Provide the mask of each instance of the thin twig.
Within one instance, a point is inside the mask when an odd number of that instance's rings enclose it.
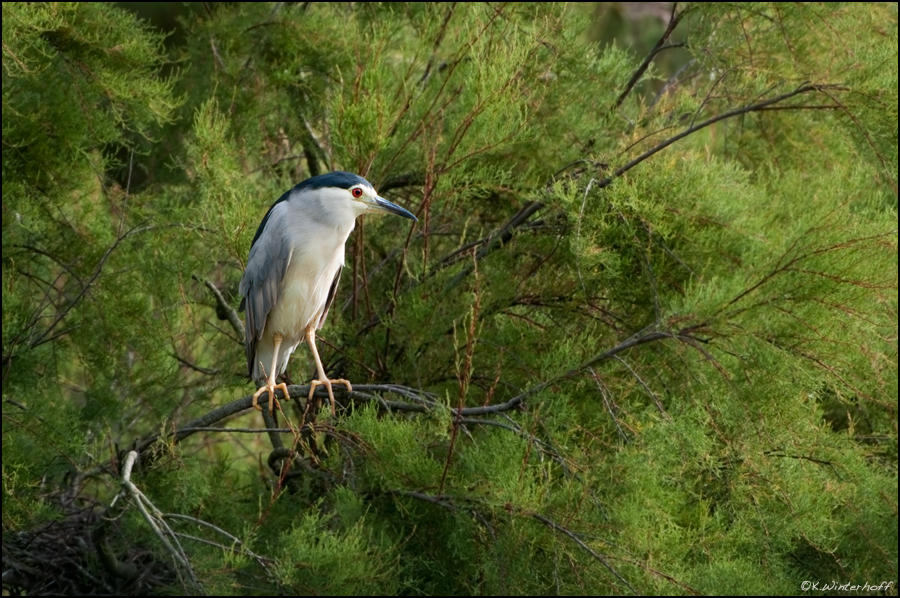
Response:
[[[221,528],[201,519],[186,515],[174,513],[167,513],[162,516],[169,519],[177,519],[191,522],[203,527],[205,527],[228,538],[232,543],[238,545],[239,550],[231,546],[227,546],[199,538],[180,533],[184,537],[197,541],[203,542],[213,545],[240,555],[247,555],[255,559],[263,569],[270,573],[268,563],[273,560],[257,554],[246,548],[239,538]]]
[[[194,279],[203,283],[210,291],[213,295],[218,305],[226,315],[229,322],[234,330],[240,338],[245,338],[245,330],[244,325],[236,309],[228,303],[215,285],[207,279],[202,279],[194,274]]]
[[[670,421],[672,421],[672,417],[668,413],[663,406],[656,395],[643,380],[627,362],[619,356],[615,354],[614,358],[624,365],[641,385],[654,401],[658,409],[663,416]]]
[[[616,179],[637,165],[676,142],[704,128],[723,120],[761,110],[795,96],[810,92],[821,92],[832,89],[845,90],[845,86],[830,84],[805,84],[792,91],[758,103],[730,110],[692,126],[680,133],[666,140],[625,164],[598,184],[602,188],[609,186]]]
[[[572,531],[537,513],[531,513],[530,516],[550,528],[563,534],[569,538],[585,551],[593,558],[599,562],[635,595],[641,595],[638,591],[613,568],[605,558],[591,548]]]
[[[246,428],[205,426],[207,427],[183,427],[178,429],[179,432],[189,432],[193,433],[200,432],[215,432],[238,433],[254,434],[263,433],[292,433],[296,430],[289,428]]]
[[[686,13],[686,10],[676,14],[677,2],[673,2],[672,7],[672,11],[667,28],[654,47],[646,57],[627,83],[624,89],[617,99],[614,105],[617,109],[623,102],[646,71],[654,57],[663,50],[671,48],[684,46],[684,43],[672,44],[665,44],[675,28]]]
[[[622,428],[613,410],[614,405],[617,411],[619,408],[608,396],[608,390],[591,366],[588,369],[595,381],[601,394],[605,406],[618,432],[620,440],[624,443],[628,442],[628,437]]]
[[[115,242],[107,249],[95,267],[94,271],[91,276],[81,289],[77,296],[57,315],[48,327],[36,338],[29,343],[28,350],[33,349],[44,343],[46,338],[54,329],[80,301],[100,275],[107,260],[120,243],[134,234],[137,234],[153,228],[149,226],[137,226],[117,238]]]
[[[172,557],[176,565],[176,569],[180,575],[182,571],[186,572],[191,583],[196,589],[203,589],[195,574],[186,554],[172,531],[163,519],[163,515],[153,504],[137,487],[131,480],[133,468],[138,459],[139,455],[137,451],[131,450],[127,455],[123,466],[121,482],[124,493],[130,497],[149,527]],[[172,540],[170,543],[169,536]]]
[[[218,375],[221,371],[220,369],[206,368],[192,363],[176,354],[177,353],[172,353],[172,356],[180,363],[191,369],[203,374],[208,375]]]

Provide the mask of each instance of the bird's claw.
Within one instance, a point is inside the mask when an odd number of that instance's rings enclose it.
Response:
[[[281,389],[284,394],[285,400],[289,400],[290,396],[288,392],[287,385],[283,383],[277,385],[272,382],[267,382],[264,386],[260,387],[252,397],[252,406],[259,411],[262,411],[262,407],[258,404],[258,399],[264,392],[268,392],[269,399],[268,403],[269,409],[269,414],[272,415],[274,405],[278,403],[275,393],[276,389]]]
[[[316,387],[321,385],[325,386],[328,392],[332,414],[336,414],[336,404],[333,392],[332,385],[333,383],[344,384],[349,392],[353,391],[351,383],[345,379],[336,379],[330,380],[325,378],[322,380],[312,380],[310,384],[310,390],[308,396],[308,401],[311,401],[315,392]]]

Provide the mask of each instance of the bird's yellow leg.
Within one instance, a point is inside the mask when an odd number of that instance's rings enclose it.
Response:
[[[264,392],[268,392],[269,400],[269,410],[270,416],[273,412],[273,403],[277,402],[275,395],[275,390],[280,388],[284,392],[285,400],[290,399],[286,383],[274,384],[278,373],[276,369],[279,349],[283,339],[281,334],[273,334],[274,346],[274,352],[271,372],[266,378],[266,384],[258,389],[252,398],[252,406],[261,412],[262,408],[258,403],[258,399]]]
[[[315,328],[311,326],[307,331],[306,337],[316,364],[319,379],[311,381],[308,401],[312,400],[316,387],[320,385],[324,385],[328,392],[332,414],[336,413],[336,406],[332,387],[332,383],[338,383],[346,385],[349,392],[352,392],[352,387],[350,381],[343,379],[339,379],[329,380],[326,375],[315,343]]]

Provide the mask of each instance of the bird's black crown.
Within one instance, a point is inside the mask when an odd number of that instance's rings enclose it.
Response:
[[[301,190],[327,188],[332,187],[337,188],[348,189],[359,184],[371,185],[367,180],[355,174],[342,171],[334,171],[334,172],[318,175],[307,179],[296,185],[292,190]]]

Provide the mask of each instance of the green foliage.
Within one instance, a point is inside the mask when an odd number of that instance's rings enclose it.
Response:
[[[802,581],[879,584],[897,578],[897,25],[896,4],[704,3],[661,12],[658,4],[215,3],[182,8],[176,31],[168,37],[124,8],[102,3],[3,4],[3,555],[20,564],[3,591],[36,593],[425,594],[800,593]],[[285,403],[277,422],[298,432],[265,434],[256,410],[226,421],[212,410],[249,395],[241,335],[228,322],[251,239],[267,207],[294,183],[333,168],[358,172],[421,220],[363,219],[347,244],[347,268],[319,344],[328,372],[365,389],[336,413],[304,414],[305,400]],[[310,379],[308,353],[300,347],[288,372],[296,383]],[[109,553],[122,565],[142,563],[141,576],[118,575]],[[131,449],[141,453],[132,471],[125,468]]]

